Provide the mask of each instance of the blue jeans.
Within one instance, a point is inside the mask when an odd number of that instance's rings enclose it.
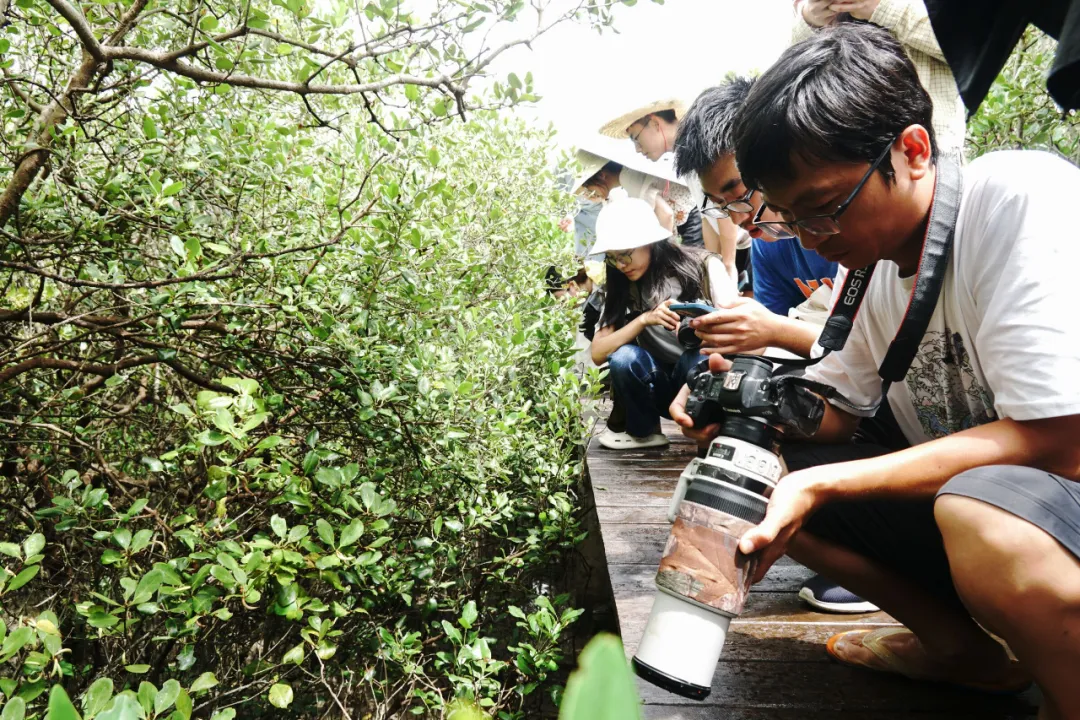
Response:
[[[688,371],[702,357],[698,350],[686,350],[675,365],[662,365],[649,352],[637,345],[628,344],[619,348],[608,357],[609,373],[613,394],[626,410],[626,433],[636,437],[644,437],[654,432],[661,416],[670,417],[667,409],[683,385]]]

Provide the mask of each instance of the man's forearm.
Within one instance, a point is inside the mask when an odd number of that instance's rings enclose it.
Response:
[[[784,316],[777,316],[777,327],[773,345],[804,358],[810,357],[812,347],[816,341],[822,328],[814,324]]]
[[[1076,441],[1080,426],[1080,416],[1064,417],[1022,422],[1007,419],[993,422],[903,450],[873,458],[828,466],[832,472],[815,480],[815,491],[824,502],[881,497],[900,499],[930,498],[951,478],[967,470],[990,465],[1017,465],[1038,468],[1073,480],[1080,479],[1080,453]]]

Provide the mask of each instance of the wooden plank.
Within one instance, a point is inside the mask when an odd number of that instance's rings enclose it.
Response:
[[[633,506],[598,506],[597,511],[598,519],[601,524],[613,525],[620,524],[658,524],[667,523],[667,506],[654,505],[641,507]]]
[[[658,490],[634,492],[607,492],[606,488],[594,487],[594,502],[597,507],[656,507],[667,508],[670,502],[672,490]]]
[[[972,692],[945,685],[913,681],[899,676],[852,668],[835,663],[761,662],[720,662],[714,675],[711,695],[701,702],[679,697],[637,678],[639,697],[647,704],[678,706],[725,708],[760,709],[772,712],[783,710],[806,710],[872,713],[906,711],[910,713],[943,713],[950,717],[962,716],[987,718],[1033,713],[1038,701],[1037,692],[1031,691],[1019,696],[1003,696]],[[727,717],[722,712],[716,717]]]
[[[825,664],[833,662],[825,650],[825,643],[833,635],[855,629],[872,629],[880,625],[870,623],[802,624],[779,622],[757,622],[741,620],[732,624],[723,651],[721,661],[726,663],[747,661]],[[632,657],[638,642],[644,631],[645,619],[622,628],[623,636],[627,642],[627,658]]]

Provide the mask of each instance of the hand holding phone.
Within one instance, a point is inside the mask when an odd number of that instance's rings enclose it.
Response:
[[[696,303],[675,303],[670,305],[669,309],[684,318],[694,318],[703,316],[717,311],[715,308],[705,303]]]

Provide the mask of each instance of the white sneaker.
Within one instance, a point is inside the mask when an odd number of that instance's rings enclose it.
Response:
[[[606,448],[615,450],[638,449],[669,446],[670,442],[666,436],[657,432],[643,438],[638,438],[623,432],[615,432],[606,429],[596,438],[600,445]]]

